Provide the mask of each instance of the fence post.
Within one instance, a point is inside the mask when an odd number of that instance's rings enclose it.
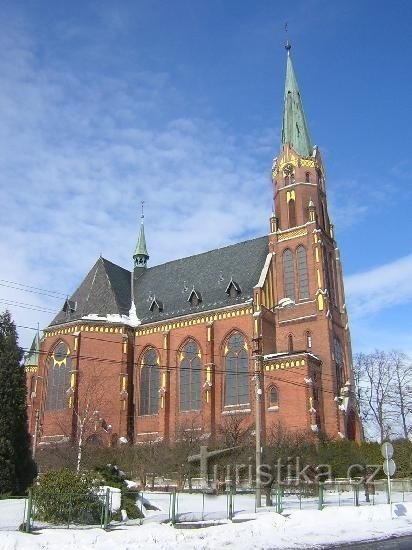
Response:
[[[105,503],[104,516],[104,529],[106,530],[108,529],[109,519],[110,499],[110,489],[106,489]]]
[[[354,486],[354,494],[355,506],[358,507],[359,505],[359,485],[357,484],[355,485]]]
[[[25,531],[28,533],[32,532],[31,531],[31,524],[30,524],[32,512],[32,489],[30,488],[28,492],[27,509],[26,521],[25,526]]]
[[[202,522],[204,519],[204,515],[205,499],[205,494],[202,490]]]
[[[279,485],[278,488],[279,493],[278,500],[278,513],[281,514],[283,510],[283,491],[284,489],[282,485]]]
[[[232,520],[233,516],[233,495],[232,488],[230,488],[229,497],[229,520]]]
[[[171,517],[171,521],[172,525],[175,525],[176,521],[176,492],[175,489],[172,493],[172,502]]]
[[[323,509],[324,501],[324,490],[323,483],[319,482],[319,496],[318,509],[321,510]]]

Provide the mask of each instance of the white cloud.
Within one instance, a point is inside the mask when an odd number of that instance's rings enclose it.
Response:
[[[361,318],[380,311],[384,309],[393,307],[400,304],[405,304],[412,301],[412,254],[411,254],[394,261],[374,268],[365,272],[349,276],[345,278],[345,287],[351,314],[356,317]]]
[[[3,236],[0,255],[8,260],[0,266],[0,278],[71,294],[100,254],[126,267],[130,266],[138,229],[139,202],[146,200],[146,230],[151,265],[265,233],[271,208],[271,188],[269,172],[275,140],[270,129],[259,136],[239,136],[210,118],[206,120],[200,112],[195,119],[174,115],[174,101],[182,102],[167,75],[150,73],[134,68],[118,77],[107,77],[73,72],[68,68],[42,64],[36,56],[36,46],[22,29],[12,26],[3,38],[4,53],[0,69],[0,111],[3,117],[0,132],[0,186],[1,206],[0,231]],[[63,303],[0,285],[0,298],[59,309]],[[10,306],[18,325],[36,326],[38,320],[43,327],[54,316]],[[33,332],[21,332],[23,344],[29,346]]]

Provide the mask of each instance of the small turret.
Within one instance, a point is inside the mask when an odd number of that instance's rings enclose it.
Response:
[[[143,201],[142,203],[142,207],[141,222],[138,240],[133,256],[134,262],[134,268],[146,268],[148,259],[149,259],[149,255],[147,249],[144,228],[144,220]]]
[[[40,332],[39,327],[33,340],[29,351],[24,360],[24,366],[25,368],[29,367],[34,368],[39,366],[39,362],[40,342],[41,338],[40,337]]]

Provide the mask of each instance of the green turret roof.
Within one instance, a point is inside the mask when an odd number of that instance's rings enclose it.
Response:
[[[309,131],[304,112],[301,97],[290,54],[290,45],[286,44],[287,53],[287,59],[286,80],[285,85],[284,108],[282,134],[282,144],[289,144],[300,156],[311,156],[313,148],[311,142]]]
[[[38,366],[39,364],[40,339],[40,333],[39,329],[38,329],[34,338],[31,345],[30,350],[28,354],[24,360],[24,366],[27,367]]]
[[[149,259],[149,255],[147,249],[144,228],[144,217],[142,214],[139,235],[137,243],[133,257],[135,261],[135,267],[146,267],[147,260]]]

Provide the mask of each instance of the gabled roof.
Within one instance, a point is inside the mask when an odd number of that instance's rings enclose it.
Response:
[[[66,311],[61,310],[52,321],[51,325],[61,324],[73,320],[79,319],[89,314],[105,315],[109,313],[112,314],[127,315],[129,310],[131,301],[130,296],[130,287],[131,275],[130,271],[124,269],[101,257],[100,257],[89,272],[84,280],[71,297],[70,302],[76,302],[76,310],[72,312],[69,308],[64,308]]]
[[[253,297],[253,288],[257,283],[268,252],[268,238],[265,236],[169,262],[143,270],[136,269],[133,276],[134,296],[138,319],[145,323],[193,314],[193,308],[188,300],[190,289],[195,288],[201,297],[201,301],[195,311],[214,310],[237,303],[245,302]],[[66,312],[60,311],[50,325],[62,324],[92,314],[103,316],[110,314],[128,315],[131,304],[131,272],[103,258],[99,258],[70,300],[77,303],[76,312]],[[230,298],[225,291],[232,279],[241,289],[241,294],[235,298]],[[154,300],[162,304],[162,308],[151,308]]]
[[[134,294],[138,318],[144,323],[186,315],[193,314],[193,308],[188,300],[192,287],[201,294],[201,301],[195,311],[205,311],[218,309],[236,303],[242,303],[253,297],[253,288],[257,283],[268,252],[268,238],[265,236],[170,262],[149,268],[142,274],[136,275],[134,279]],[[234,299],[229,297],[226,292],[231,279],[235,280],[242,290],[241,294]],[[149,309],[154,295],[163,302],[163,312],[152,313]]]

